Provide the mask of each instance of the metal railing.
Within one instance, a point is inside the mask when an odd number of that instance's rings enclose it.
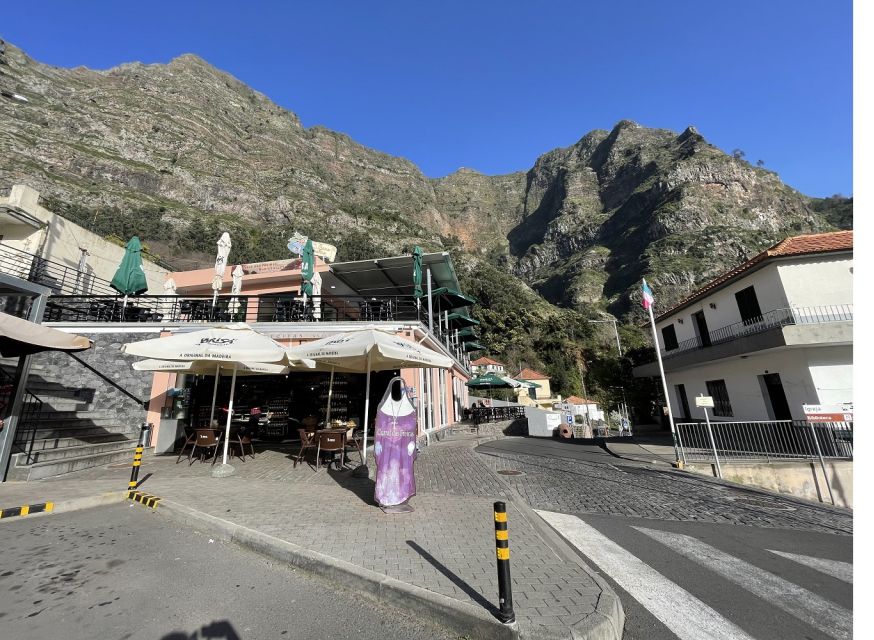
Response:
[[[34,461],[32,455],[36,434],[40,424],[39,420],[43,410],[43,401],[30,391],[25,388],[12,449],[12,453],[24,453],[26,457],[26,464],[30,464]],[[5,419],[15,390],[13,386],[14,378],[4,369],[0,369],[0,417]]]
[[[662,352],[662,358],[669,358],[686,352],[732,341],[744,337],[761,333],[776,328],[793,325],[820,324],[853,320],[853,305],[830,305],[814,307],[797,307],[776,309],[750,319],[729,325],[709,332],[706,337],[698,336],[678,343],[676,347]]]
[[[82,270],[54,262],[4,244],[0,244],[0,272],[8,274],[50,288],[54,294],[81,295],[93,294],[98,295],[112,295],[116,293],[110,286],[110,282]]]
[[[712,443],[705,422],[680,423],[676,425],[681,455],[685,462],[714,462],[714,448],[721,461],[769,461],[818,459],[821,452],[823,458],[840,459],[853,459],[853,422],[827,423],[812,423],[788,420],[784,421],[710,422],[713,435]]]
[[[481,407],[470,408],[466,410],[475,425],[483,423],[505,421],[513,420],[525,417],[524,407],[517,405],[511,405],[509,406]]]

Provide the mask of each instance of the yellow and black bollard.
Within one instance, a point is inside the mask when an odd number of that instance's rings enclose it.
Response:
[[[137,447],[136,448],[132,468],[131,476],[128,487],[128,492],[133,492],[137,487],[137,482],[138,474],[141,463],[143,451],[145,446],[146,436],[152,426],[152,424],[142,423]]]
[[[515,622],[515,614],[513,609],[509,553],[508,523],[505,502],[494,502],[495,540],[496,544],[497,566],[499,593],[499,610],[498,619],[505,624]]]

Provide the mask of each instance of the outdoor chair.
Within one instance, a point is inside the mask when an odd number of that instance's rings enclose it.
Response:
[[[316,448],[315,436],[308,433],[306,428],[300,428],[298,431],[301,443],[301,448],[293,463],[293,468],[295,468],[298,463],[302,461],[305,455],[308,450]]]
[[[346,450],[350,449],[358,452],[363,465],[363,450],[361,442],[355,432],[357,428],[353,421],[349,421],[350,427],[347,431],[344,445]]]
[[[194,445],[189,455],[189,466],[193,463],[192,457],[197,449],[202,449],[200,456],[200,461],[203,462],[205,454],[211,449],[213,452],[213,465],[217,458],[217,450],[220,440],[219,432],[209,429],[199,429],[195,431],[195,438]]]
[[[250,450],[250,454],[254,460],[255,456],[255,452],[251,434],[241,435],[238,433],[232,433],[228,441],[229,455],[233,455],[230,453],[237,448],[239,448],[241,458],[244,463],[246,460],[246,451],[245,447],[248,446]]]
[[[187,437],[177,458],[176,464],[178,464],[181,460],[187,447],[194,444],[196,440],[196,431],[192,431]]]
[[[316,433],[317,448],[316,457],[316,470],[320,469],[321,461],[321,454],[325,452],[333,455],[339,452],[340,456],[340,461],[337,469],[343,469],[345,462],[345,457],[344,434],[338,430],[323,430]]]

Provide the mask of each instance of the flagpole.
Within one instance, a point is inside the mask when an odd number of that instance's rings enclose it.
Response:
[[[657,358],[668,414],[670,427],[675,454],[675,460],[678,464],[680,459],[675,426],[669,398],[667,383],[663,366],[652,308],[654,303],[650,302],[646,307],[648,311],[653,337],[653,342]],[[644,279],[644,287],[646,283]]]

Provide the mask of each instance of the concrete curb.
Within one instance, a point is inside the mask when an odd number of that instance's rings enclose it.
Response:
[[[624,609],[618,596],[604,579],[584,561],[575,547],[548,524],[531,508],[520,494],[512,487],[508,487],[513,498],[513,506],[517,507],[522,515],[560,557],[579,566],[585,573],[591,577],[601,590],[601,595],[592,614],[569,628],[568,638],[575,640],[622,640],[625,621]]]
[[[2,523],[15,521],[19,521],[23,518],[30,519],[45,517],[49,517],[56,514],[74,511],[122,502],[126,499],[127,491],[120,491],[118,492],[111,492],[93,496],[89,496],[58,501],[42,501],[45,502],[53,502],[53,508],[51,512],[46,512],[32,513],[25,516],[12,517],[0,519]]]
[[[516,625],[504,625],[477,607],[383,575],[344,561],[310,550],[280,539],[164,499],[156,513],[165,514],[189,526],[198,526],[221,539],[239,544],[256,552],[325,578],[381,602],[407,610],[440,626],[471,638],[516,640],[520,637]]]

